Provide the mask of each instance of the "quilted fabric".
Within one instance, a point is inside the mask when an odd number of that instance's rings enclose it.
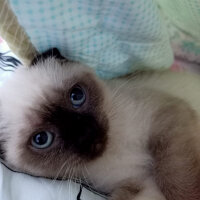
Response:
[[[173,59],[172,52],[167,35],[156,5],[153,0],[91,0],[36,0],[32,1],[26,0],[10,0],[10,4],[20,23],[30,38],[31,41],[39,52],[42,52],[49,48],[56,47],[60,50],[63,55],[70,59],[82,62],[92,67],[96,70],[97,74],[104,78],[111,78],[129,73],[140,67],[161,68],[171,66]]]
[[[200,4],[200,0],[157,0],[162,12],[166,20],[167,27],[175,55],[178,60],[183,61],[190,65],[191,64],[196,65],[196,68],[199,68],[200,60]]]

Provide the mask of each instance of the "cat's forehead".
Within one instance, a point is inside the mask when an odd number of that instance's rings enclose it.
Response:
[[[36,64],[30,67],[29,69],[25,70],[22,69],[23,72],[18,72],[16,78],[20,79],[25,81],[29,84],[34,86],[36,83],[36,86],[45,86],[60,87],[70,85],[79,80],[86,81],[89,77],[87,76],[93,74],[92,70],[88,67],[82,65],[78,63],[70,62],[62,62],[54,58],[49,58]]]
[[[69,84],[74,82],[80,79],[83,81],[88,79],[89,77],[86,75],[93,74],[91,69],[78,63],[70,62],[60,62],[60,61],[53,58],[49,58],[36,64],[28,68],[27,67],[23,67],[19,68],[5,84],[4,83],[5,87],[13,89],[14,88],[19,90],[22,89],[27,89],[32,88],[32,90],[38,87],[46,86],[50,86],[59,87],[67,83]],[[12,86],[16,84],[16,87]]]
[[[5,109],[9,116],[11,114],[16,117],[15,113],[24,115],[23,111],[24,112],[29,111],[33,109],[39,108],[39,105],[44,104],[48,104],[53,102],[58,103],[62,98],[70,89],[74,85],[78,84],[82,84],[89,89],[96,91],[95,97],[102,96],[100,86],[98,81],[93,73],[88,68],[77,63],[62,63],[56,60],[51,58],[39,63],[31,68],[22,68],[18,70],[13,76],[4,86],[1,90],[1,95],[0,99],[3,109]]]

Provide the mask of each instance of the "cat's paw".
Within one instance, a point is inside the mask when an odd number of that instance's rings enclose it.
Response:
[[[135,200],[136,196],[138,195],[141,190],[141,187],[137,184],[136,184],[128,181],[123,184],[123,185],[118,188],[112,193],[110,198],[108,199],[111,200]]]
[[[120,186],[114,190],[114,191],[109,199],[110,200],[166,200],[166,199],[160,190],[155,183],[151,178],[147,178],[143,183],[134,182],[130,180],[126,181],[124,181],[122,185],[121,183]]]

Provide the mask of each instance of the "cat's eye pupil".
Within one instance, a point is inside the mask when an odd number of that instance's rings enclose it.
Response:
[[[70,97],[71,102],[73,107],[75,108],[79,108],[85,101],[86,97],[85,98],[85,94],[82,88],[77,86],[78,87],[75,87],[71,90]]]
[[[83,94],[82,91],[77,88],[75,89],[74,89],[72,94],[71,95],[72,100],[75,101],[81,100],[83,98]]]
[[[42,132],[34,136],[34,139],[37,144],[42,145],[46,143],[48,139],[48,137],[46,133],[47,132]]]
[[[32,141],[31,142],[33,147],[40,149],[43,149],[48,147],[52,144],[53,140],[53,134],[51,132],[47,131],[42,131],[36,134],[32,137]]]

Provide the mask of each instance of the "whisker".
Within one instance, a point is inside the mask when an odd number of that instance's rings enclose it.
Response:
[[[107,194],[99,193],[95,188],[95,186],[97,186],[96,183],[95,185],[93,181],[89,181],[92,183],[90,185],[87,180],[86,178],[86,181],[87,185],[85,185],[89,187],[87,188],[94,193],[105,198]],[[85,171],[88,177],[89,177],[89,173],[87,168],[85,164],[83,164],[84,168]],[[93,186],[94,188],[92,188]],[[91,186],[92,184],[92,187]]]
[[[113,94],[111,95],[114,97],[117,95],[120,90],[121,89],[127,85],[133,78],[134,77],[131,77],[129,78],[115,89]]]
[[[62,188],[63,188],[63,181],[66,180],[67,176],[69,176],[71,172],[71,166],[70,165],[66,168],[64,175],[63,175],[62,179],[60,180],[60,184],[59,184],[59,190],[58,190],[58,193],[59,195],[58,196],[60,196],[61,193],[62,192]],[[68,172],[69,172],[69,173]],[[69,175],[68,174],[69,174]]]
[[[60,168],[56,175],[52,181],[52,184],[54,184],[58,177],[59,177],[60,173],[67,164],[67,161],[65,161]]]
[[[87,187],[88,185],[89,190],[93,191],[91,190],[93,190],[91,187],[91,183],[90,185],[84,173],[85,170],[86,174],[88,174],[87,170],[86,172],[86,167],[84,163],[83,165],[83,170],[81,171],[84,179],[84,185],[85,183]],[[93,186],[93,183],[92,184]]]

